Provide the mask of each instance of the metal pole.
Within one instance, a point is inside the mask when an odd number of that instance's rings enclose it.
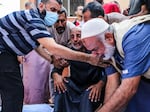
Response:
[[[68,16],[70,16],[70,0],[68,0]]]

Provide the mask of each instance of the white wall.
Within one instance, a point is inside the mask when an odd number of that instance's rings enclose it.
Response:
[[[20,10],[20,0],[0,0],[0,17],[2,17],[8,14],[9,13],[13,12],[14,11]]]

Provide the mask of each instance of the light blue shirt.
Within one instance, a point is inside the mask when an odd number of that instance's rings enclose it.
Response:
[[[53,108],[48,104],[33,104],[31,105],[24,105],[23,108],[23,112],[53,112]]]

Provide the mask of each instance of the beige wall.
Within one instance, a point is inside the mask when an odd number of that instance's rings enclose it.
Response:
[[[121,9],[126,9],[128,7],[129,1],[130,0],[115,0],[119,2]],[[34,3],[36,1],[34,0],[21,0],[21,6],[20,4],[21,9],[24,9],[24,6],[25,2],[30,1]],[[106,3],[114,0],[104,0],[105,4]],[[90,2],[94,0],[92,0],[85,0],[85,2]]]
[[[20,8],[21,10],[25,9],[25,6],[24,6],[26,2],[30,1],[31,2],[35,3],[36,0],[19,0],[21,1],[20,4]]]
[[[22,10],[26,8],[24,6],[26,2],[28,2],[28,0],[21,0],[20,5],[20,9]]]

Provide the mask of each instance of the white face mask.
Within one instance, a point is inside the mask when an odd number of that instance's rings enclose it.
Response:
[[[54,24],[56,24],[54,23],[58,20],[58,16],[57,12],[46,11],[46,15],[44,19],[46,25],[48,26],[52,26]]]

